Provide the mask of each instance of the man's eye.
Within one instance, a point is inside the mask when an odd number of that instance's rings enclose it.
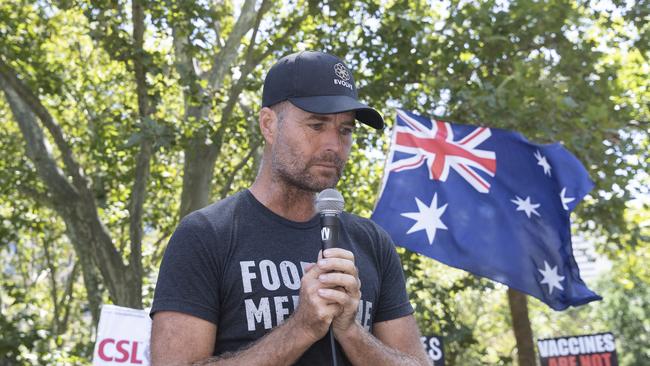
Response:
[[[312,124],[308,125],[314,130],[318,131],[322,130],[324,125],[321,123],[315,123],[317,124]]]
[[[346,135],[351,135],[354,131],[354,129],[350,127],[345,127],[341,128],[341,134]]]

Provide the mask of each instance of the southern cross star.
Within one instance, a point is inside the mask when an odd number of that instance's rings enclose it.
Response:
[[[445,211],[448,204],[445,204],[440,207],[437,206],[437,193],[434,195],[430,206],[428,206],[422,202],[416,197],[415,199],[419,212],[413,212],[403,213],[400,215],[416,221],[414,225],[408,230],[407,234],[422,230],[425,230],[429,241],[430,246],[433,243],[437,229],[447,230],[447,226],[442,222],[441,217]]]
[[[561,190],[560,196],[563,208],[568,211],[569,210],[569,206],[568,208],[567,203],[569,203],[575,200],[575,198],[571,197],[566,197],[566,187],[563,187],[562,192]]]
[[[545,270],[537,269],[542,274],[543,278],[540,282],[548,286],[549,294],[552,294],[554,288],[558,287],[557,288],[562,291],[564,290],[560,282],[564,280],[565,276],[560,276],[557,272],[557,266],[551,268],[548,263],[544,261]]]
[[[551,176],[551,167],[546,159],[546,157],[541,155],[540,151],[538,150],[537,150],[534,155],[537,160],[537,165],[543,166],[542,167],[546,175]]]
[[[517,196],[514,196],[517,198],[510,201],[517,205],[516,211],[524,211],[529,219],[530,217],[531,219],[531,214],[534,214],[541,217],[541,215],[535,210],[542,205],[540,204],[534,204],[530,201],[530,197],[529,196],[524,200]]]

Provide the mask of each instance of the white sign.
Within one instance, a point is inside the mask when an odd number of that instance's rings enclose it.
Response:
[[[151,320],[149,316],[149,311],[129,308],[112,305],[103,305],[102,307],[93,357],[93,366],[105,366],[128,365],[148,366],[150,362],[149,346],[151,327]]]

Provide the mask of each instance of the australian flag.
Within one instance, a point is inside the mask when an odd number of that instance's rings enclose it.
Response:
[[[381,193],[372,218],[391,235],[396,244],[453,266],[502,283],[538,298],[557,311],[601,299],[582,282],[572,251],[569,213],[594,186],[585,169],[573,155],[559,144],[539,145],[531,143],[518,133],[499,129],[455,124],[430,119],[407,112],[398,110]]]

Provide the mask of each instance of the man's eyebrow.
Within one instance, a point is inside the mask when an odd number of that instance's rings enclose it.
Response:
[[[308,116],[309,121],[310,120],[315,120],[323,122],[328,122],[332,119],[326,115],[318,114],[313,114],[313,113]],[[354,118],[352,118],[352,119],[344,121],[343,123],[349,125],[353,126],[356,124]]]
[[[326,122],[330,121],[330,118],[325,115],[317,114],[312,114],[309,114],[308,119],[312,120],[316,120],[324,122]]]

